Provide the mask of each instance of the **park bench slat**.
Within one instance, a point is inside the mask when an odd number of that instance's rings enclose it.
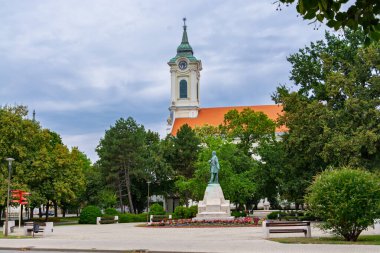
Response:
[[[306,237],[311,237],[311,233],[310,222],[306,221],[305,222],[293,221],[295,222],[290,221],[288,222],[266,222],[265,225],[266,237],[269,238],[270,233],[304,233]],[[305,228],[299,228],[300,227],[307,227]],[[294,228],[297,227],[299,227],[298,228]]]

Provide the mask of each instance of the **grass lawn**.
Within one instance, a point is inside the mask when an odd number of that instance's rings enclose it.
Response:
[[[352,242],[344,241],[344,239],[337,237],[327,237],[311,238],[299,237],[279,238],[273,238],[269,239],[269,240],[282,243],[301,244],[346,244],[367,245],[380,245],[380,235],[362,235],[361,237],[360,235],[357,242]]]
[[[31,238],[31,236],[22,236],[8,235],[8,237],[4,237],[3,233],[4,232],[0,231],[0,239],[20,239]]]

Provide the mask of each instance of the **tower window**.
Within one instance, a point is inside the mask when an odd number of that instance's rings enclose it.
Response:
[[[185,80],[181,80],[179,86],[179,90],[180,96],[178,97],[183,98],[187,98],[187,81]]]

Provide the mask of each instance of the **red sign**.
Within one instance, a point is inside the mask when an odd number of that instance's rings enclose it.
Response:
[[[12,190],[12,198],[13,198],[12,202],[15,203],[19,203],[20,205],[24,205],[28,204],[28,202],[25,196],[31,195],[29,194],[31,193],[20,190]]]

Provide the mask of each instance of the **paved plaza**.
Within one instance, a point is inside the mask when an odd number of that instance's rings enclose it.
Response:
[[[112,250],[116,251],[137,250],[146,250],[150,252],[252,252],[273,253],[322,252],[326,253],[330,252],[343,253],[355,252],[359,253],[369,253],[380,252],[380,246],[352,245],[315,245],[283,244],[265,240],[263,231],[261,227],[242,227],[220,228],[159,228],[136,227],[136,224],[130,223],[129,224],[87,225],[56,226],[52,235],[44,237],[23,239],[4,239],[0,240],[0,250],[10,249],[12,248],[17,249],[44,250],[48,249],[61,250],[92,250],[103,251]],[[326,235],[316,228],[312,228],[312,236],[321,236]],[[373,230],[369,230],[364,234],[374,234]],[[285,235],[272,235],[275,236],[292,236],[290,233]],[[300,234],[295,234],[294,236],[300,236]]]

